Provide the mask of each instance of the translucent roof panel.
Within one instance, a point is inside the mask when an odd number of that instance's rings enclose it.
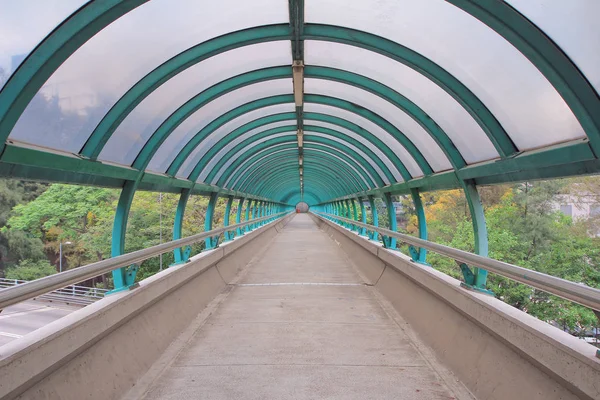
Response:
[[[361,127],[380,139],[390,147],[397,155],[404,164],[413,178],[424,175],[415,160],[401,144],[386,131],[372,122],[354,113],[335,107],[325,105],[310,103],[304,103],[304,112],[313,112],[332,115],[344,119]]]
[[[205,176],[211,173],[211,172],[216,172],[213,179],[209,182],[204,183],[216,184],[221,177],[234,162],[242,158],[246,152],[266,141],[273,139],[287,136],[293,139],[293,132],[283,132],[271,136],[258,139],[252,142],[252,144],[245,148],[241,149],[234,154],[220,167],[218,171],[213,171],[215,168],[207,168]],[[204,181],[199,178],[198,181],[200,182]]]
[[[272,66],[288,65],[291,58],[291,49],[288,41],[279,41],[252,45],[229,51],[210,58],[180,73],[162,85],[136,107],[116,130],[104,148],[100,158],[130,164],[137,153],[155,130],[175,111],[188,100],[208,88],[222,81],[245,72]]]
[[[390,58],[377,53],[353,46],[331,42],[319,41],[305,41],[305,65],[313,65],[331,67],[345,70],[369,77],[389,87],[402,94],[421,108],[446,132],[468,163],[473,163],[493,159],[499,156],[493,145],[479,125],[460,104],[445,91],[436,84],[418,72]]]
[[[316,79],[305,79],[305,93],[310,94],[320,94],[335,97],[346,100],[373,111],[393,125],[412,141],[422,153],[429,163],[434,171],[441,171],[451,169],[451,164],[435,141],[431,137],[422,127],[403,111],[398,108],[391,103],[371,93],[353,86],[331,81]]]
[[[344,134],[355,140],[360,142],[371,150],[381,160],[382,160],[394,176],[397,182],[401,182],[403,179],[395,164],[376,146],[371,142],[366,140],[360,135],[343,127],[325,122],[312,120],[304,118],[304,128],[305,132],[309,132],[311,126],[315,126],[322,127],[334,130]]]
[[[457,78],[482,100],[503,126],[521,151],[584,137],[584,132],[572,113],[560,96],[540,72],[517,50],[503,38],[484,24],[458,8],[442,0],[421,0],[417,2],[409,0],[324,0],[306,3],[306,20],[310,23],[320,23],[344,26],[368,32],[385,37],[420,53],[445,69]]]
[[[258,164],[265,162],[267,157],[270,157],[283,152],[287,152],[290,159],[297,159],[297,153],[292,153],[287,149],[279,149],[281,150],[276,150],[259,158],[255,161],[248,165],[246,169],[249,170]],[[237,172],[242,168],[241,164],[240,167],[236,168],[234,172],[227,179],[223,187],[229,188],[233,188],[242,183],[242,175],[238,176],[234,179],[233,178]]]
[[[0,0],[0,89],[16,69],[34,48],[58,25],[71,14],[88,1],[86,0],[46,0],[42,1],[36,0]]]
[[[295,112],[295,105],[292,103],[287,103],[267,107],[252,111],[234,119],[218,129],[200,145],[196,147],[182,165],[176,176],[187,178],[194,168],[200,159],[202,154],[216,142],[216,138],[222,137],[226,134],[243,125],[254,120],[268,115],[291,112]],[[179,146],[176,150],[171,150],[170,156],[166,149],[163,149],[167,143],[165,142],[150,164],[151,169],[154,162],[161,163],[160,171],[164,172],[175,158],[183,145]],[[160,154],[161,150],[165,152],[166,157]]]
[[[30,104],[11,134],[11,138],[35,144],[74,152],[78,152],[101,119],[117,100],[134,84],[162,63],[181,52],[201,42],[234,31],[250,27],[289,21],[287,3],[276,0],[260,0],[249,2],[226,0],[211,2],[200,2],[196,0],[153,0],[133,10],[117,20],[93,37],[79,49],[57,70],[40,91],[35,101]]]
[[[227,143],[223,148],[212,157],[198,177],[199,181],[204,181],[204,180],[211,170],[220,160],[224,156],[234,147],[245,140],[250,138],[253,136],[271,129],[286,126],[292,126],[295,128],[288,131],[295,134],[296,130],[295,127],[297,122],[289,120],[291,121],[283,121],[272,123],[256,128],[250,130]],[[200,159],[205,156],[208,151],[214,147],[219,141],[224,140],[229,136],[230,131],[228,128],[225,135],[221,138],[218,138],[212,146],[203,146],[202,150],[197,153],[199,158]],[[277,137],[270,134],[269,138]]]
[[[332,155],[324,150],[314,149],[306,149],[306,154],[309,155],[312,153],[326,154],[335,158],[341,162],[345,164],[354,171],[354,175],[357,179],[361,180],[367,187],[371,188],[374,186],[366,180],[365,176],[367,176],[373,180],[373,176],[367,171],[362,168],[358,169],[353,165],[352,165],[345,160],[340,157],[336,155]],[[305,165],[310,165],[310,161],[308,159]],[[343,182],[343,185],[346,186],[350,183],[347,182]],[[329,145],[325,147],[330,147]]]
[[[600,45],[600,26],[598,19],[600,15],[600,1],[596,0],[504,0],[524,15],[552,38],[580,69],[597,91],[600,93],[600,53],[598,49]]]
[[[198,110],[176,127],[166,141],[161,145],[168,148],[180,150],[185,144],[191,138],[212,121],[232,109],[254,100],[258,97],[285,94],[290,94],[292,85],[291,79],[280,79],[270,82],[263,82],[243,87],[223,95],[212,101]],[[100,154],[99,159],[128,165],[132,163],[145,142],[138,141],[133,143],[129,142],[129,146],[125,147],[118,153],[111,153],[106,149]]]

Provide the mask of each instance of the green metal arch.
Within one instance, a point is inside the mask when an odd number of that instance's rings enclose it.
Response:
[[[373,186],[373,182],[368,180],[364,175],[359,179],[354,176],[353,170],[349,169],[350,164],[346,164],[338,159],[328,152],[313,154],[309,153],[304,153],[308,160],[316,159],[324,169],[328,169],[332,166],[337,167],[336,172],[342,172],[348,182],[353,185],[353,190],[360,191]],[[240,180],[232,187],[252,187],[248,180],[253,174],[259,178],[265,175],[257,175],[255,171],[264,169],[270,166],[268,159],[262,159],[263,161],[244,171],[241,175]],[[295,156],[292,160],[288,156],[290,151],[298,151],[295,147],[291,146],[285,152],[275,153],[268,148],[260,152],[266,154],[269,159],[272,155],[276,160],[283,156],[294,166],[297,171],[299,167]],[[276,171],[282,166],[278,166],[274,171]]]
[[[186,102],[168,117],[150,137],[138,154],[131,167],[144,170],[160,146],[175,129],[189,117],[204,106],[216,99],[228,93],[240,88],[269,80],[273,80],[287,78],[291,78],[291,67],[287,66],[278,66],[249,72],[230,78],[210,87]]]
[[[304,119],[319,121],[339,126],[355,133],[371,143],[386,155],[406,181],[413,178],[403,163],[388,145],[380,139],[363,128],[344,119],[326,114],[316,113],[304,113]],[[271,123],[284,121],[288,120],[296,122],[296,113],[290,112],[288,113],[272,114],[247,123],[229,133],[226,137],[214,144],[205,154],[198,163],[196,169],[200,170],[209,162],[208,158],[216,154],[232,140],[244,134],[249,131]],[[174,176],[181,166],[183,162],[175,159],[167,171],[167,175]],[[310,125],[305,125],[306,130],[313,127]],[[198,176],[201,171],[197,171]]]
[[[260,159],[261,163],[248,164],[251,166],[238,169],[235,173],[239,176],[237,180],[232,180],[234,187],[238,187],[245,181],[247,181],[251,174],[258,169],[263,168],[271,159],[290,160],[289,154],[294,154],[293,158],[296,171],[298,169],[297,158],[297,148],[292,144],[286,145],[281,145],[274,149],[272,148],[263,150],[254,156]],[[330,165],[328,168],[332,165],[336,165],[339,171],[347,171],[348,165],[343,163],[339,160],[327,153],[319,153],[316,157],[317,160],[322,160]],[[345,176],[352,185],[354,190],[361,191],[368,186],[362,177],[360,181],[349,171]]]
[[[278,190],[282,187],[289,187],[289,182],[285,179],[297,179],[296,182],[299,182],[299,175],[297,175],[297,170],[291,169],[283,170],[278,174],[270,177],[258,183],[256,189],[256,193],[263,193],[271,197],[275,198]],[[335,193],[350,193],[338,182],[336,182],[334,177],[327,171],[320,176],[314,183],[321,186],[325,194],[326,192],[330,198]],[[309,173],[317,173],[320,171],[311,167],[306,171]]]
[[[299,197],[301,193],[300,189],[291,189],[287,194],[282,197],[282,200],[283,198],[285,202],[290,202],[297,197]],[[306,190],[305,188],[304,192],[304,196],[309,195],[315,200],[319,202],[318,196],[317,196],[310,190]]]
[[[338,150],[331,149],[326,152],[334,154],[356,168],[358,171],[365,170],[371,177],[363,176],[366,180],[375,186],[383,186],[384,182],[372,166],[361,156],[353,150],[337,142],[331,141],[327,141],[322,138],[314,136],[311,141],[318,143],[326,143]],[[267,140],[255,146],[248,148],[246,152],[235,160],[218,179],[215,185],[222,186],[230,173],[234,171],[244,160],[260,151],[273,145],[285,143],[296,143],[296,135],[289,137],[281,137]],[[206,179],[207,182],[213,182],[214,175],[220,170],[225,161],[230,159],[240,150],[248,146],[244,143],[245,146],[241,146],[237,149],[233,149],[227,153],[213,169]],[[305,148],[318,147],[322,150],[327,149],[315,144],[305,142]],[[352,157],[346,155],[351,153]]]
[[[217,98],[236,89],[261,82],[285,78],[291,78],[291,66],[276,66],[248,72],[238,75],[220,82],[203,91],[186,102],[170,115],[149,138],[136,158],[132,166],[137,169],[144,169],[163,142],[181,123],[201,108]],[[414,103],[392,89],[369,78],[350,72],[324,67],[315,67],[305,66],[305,77],[332,80],[353,86],[370,92],[389,102],[407,114],[423,128],[435,141],[455,168],[460,168],[466,165],[462,156],[453,143],[439,125]],[[419,149],[408,140],[401,142],[415,158],[421,157]],[[378,123],[381,127],[398,135],[399,130],[389,122],[385,127]],[[340,103],[341,99],[337,102],[348,107],[349,102]],[[108,141],[108,137],[102,139],[103,144]]]
[[[398,140],[407,150],[412,155],[424,174],[431,174],[433,171],[416,146],[394,126],[378,115],[366,109],[358,108],[351,103],[346,101],[327,96],[313,95],[306,95],[304,100],[321,104],[329,105],[349,111],[368,119],[380,126]],[[227,112],[211,122],[193,137],[188,142],[179,153],[177,156],[186,159],[195,148],[206,138],[213,132],[221,126],[239,116],[251,111],[277,104],[291,103],[293,100],[293,95],[278,95],[252,101]],[[197,176],[190,175],[190,180],[194,181]]]
[[[292,189],[287,194],[282,197],[284,203],[285,202],[290,202],[297,197],[299,197],[301,193],[300,189]],[[305,188],[304,192],[304,196],[309,196],[313,198],[316,202],[320,202],[319,197],[311,190],[306,190]]]
[[[243,177],[235,187],[246,187],[251,188],[253,183],[258,179],[265,177],[277,172],[281,168],[292,165],[298,170],[298,165],[296,160],[289,157],[290,153],[295,149],[289,149],[288,151],[267,156],[262,163],[256,165],[244,172]],[[322,168],[327,169],[331,169],[332,165],[336,167],[336,172],[344,176],[344,180],[352,185],[354,190],[364,190],[364,184],[359,181],[348,168],[348,166],[331,157],[329,157],[325,154],[313,154],[309,159],[311,163],[318,165]]]
[[[355,192],[357,188],[353,188],[347,183],[345,184],[338,178],[339,172],[334,172],[330,170],[322,171],[323,168],[314,162],[304,170],[309,178],[304,182],[313,182],[309,185],[319,185],[324,198],[330,198],[335,193],[344,193],[346,194]],[[252,179],[257,191],[261,193],[265,193],[269,195],[275,195],[274,188],[282,186],[288,186],[287,183],[280,179],[283,173],[291,175],[296,181],[291,185],[298,185],[299,181],[299,176],[297,166],[289,164],[278,169],[275,173],[264,178],[254,176]]]
[[[192,66],[211,57],[233,49],[264,42],[290,39],[290,30],[288,25],[279,24],[255,27],[223,35],[199,44],[173,57],[156,68],[144,77],[128,90],[102,119],[82,149],[80,154],[93,159],[97,158],[108,139],[130,112],[155,90],[174,76]]]
[[[280,169],[292,165],[298,170],[297,156],[290,158],[290,153],[297,151],[292,148],[285,152],[277,153],[265,157],[263,162],[257,164],[245,171],[238,184],[231,187],[244,187],[250,189],[256,180],[270,175],[270,172],[276,173]],[[307,162],[317,165],[324,169],[331,169],[332,166],[336,167],[336,173],[343,175],[346,182],[350,182],[354,186],[353,190],[359,191],[364,189],[364,185],[354,176],[353,171],[349,170],[347,165],[334,158],[329,157],[325,154],[310,154],[306,153]]]
[[[575,65],[557,45],[535,25],[508,4],[490,0],[479,1],[469,0],[447,0],[490,27],[521,51],[544,75],[558,91],[577,116],[593,146],[597,149],[600,133],[600,100],[595,90]],[[9,80],[0,94],[0,153],[5,145],[5,141],[22,112],[43,84],[62,63],[90,38],[112,22],[148,0],[107,0],[102,2],[90,2],[64,21],[36,47]],[[390,56],[398,57],[396,46],[403,48],[392,41],[391,50],[387,39],[379,38],[380,46],[372,46],[374,35],[338,27],[305,24],[302,39],[330,40],[359,46]],[[483,108],[483,115],[476,113],[481,108],[469,106],[468,110],[480,123],[490,117],[495,121],[495,130],[502,129],[487,109]],[[291,39],[289,24],[280,24],[283,39]],[[263,41],[265,35],[259,34],[255,43]],[[138,103],[144,99],[134,96]],[[232,44],[227,49],[240,47]],[[159,70],[164,64],[153,71]],[[245,31],[242,37],[249,33]]]
[[[326,67],[314,66],[307,65],[304,69],[305,77],[334,81],[353,86],[369,92],[387,101],[404,112],[426,131],[442,150],[446,156],[457,169],[467,165],[462,155],[443,129],[424,111],[416,104],[401,94],[387,86],[368,77],[343,70]],[[511,140],[508,136],[503,140]],[[497,151],[502,151],[501,146]]]
[[[281,169],[293,166],[295,170],[298,170],[297,162],[289,158],[289,151],[288,154],[276,154],[264,160],[265,162],[255,166],[250,170],[246,171],[244,178],[240,180],[239,187],[243,187],[252,188],[256,181],[275,174]],[[361,190],[361,187],[365,187],[360,182],[347,167],[338,161],[335,161],[325,155],[313,156],[315,158],[309,158],[311,163],[325,169],[331,169],[332,165],[336,167],[336,173],[344,177],[344,181],[349,183],[353,190]]]
[[[256,193],[263,193],[268,194],[271,198],[276,198],[278,193],[283,187],[288,188],[295,185],[299,185],[299,175],[292,169],[281,170],[277,175],[272,176],[267,179],[260,182],[256,188]],[[327,174],[325,174],[316,181],[315,187],[322,192],[324,197],[330,197],[338,193],[346,193],[345,189],[342,188],[339,183],[334,182],[328,172]]]
[[[298,185],[298,181],[297,177],[294,177],[291,172],[286,172],[272,178],[269,182],[264,182],[263,186],[260,190],[261,193],[265,193],[274,198],[282,197],[286,190],[287,190],[294,185]],[[340,191],[340,188],[326,184],[322,181],[311,183],[310,185],[311,190],[316,190],[320,193],[324,193],[325,198],[331,197],[332,193],[336,193]]]
[[[222,157],[218,161],[212,169],[212,172],[207,175],[206,182],[213,182],[214,176],[226,162],[242,149],[247,148],[251,148],[252,144],[261,139],[280,133],[293,132],[293,135],[289,135],[292,141],[296,140],[296,126],[284,126],[270,129],[254,135],[242,141],[231,149]],[[389,169],[368,147],[352,138],[333,130],[317,127],[315,131],[330,135],[353,145],[365,153],[382,171],[391,183],[395,183],[396,179]],[[348,154],[352,156],[361,156],[357,152],[343,144],[330,139],[308,134],[305,134],[305,140],[312,140],[340,148]],[[190,175],[190,179],[194,179],[202,173],[206,163],[201,159],[194,171]]]

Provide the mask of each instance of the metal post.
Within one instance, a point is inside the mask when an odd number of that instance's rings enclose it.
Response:
[[[346,199],[345,202],[346,203],[347,217],[349,219],[353,219],[350,205],[352,201],[350,199]],[[349,228],[354,231],[355,229],[355,225],[353,224],[349,224]]]
[[[126,229],[129,213],[136,189],[137,189],[139,181],[127,181],[124,186],[121,192],[116,211],[113,224],[111,250],[111,256],[114,257],[124,254]],[[128,289],[134,285],[135,281],[135,277],[138,269],[138,265],[130,265],[132,266],[119,268],[112,271],[114,289],[110,292],[115,292]]]
[[[463,182],[464,193],[470,210],[473,225],[475,246],[475,253],[482,256],[488,257],[488,241],[486,224],[484,212],[480,197],[474,181],[470,180]],[[465,265],[460,266],[465,276],[466,286],[479,291],[489,292],[486,288],[486,284],[488,272],[484,269],[474,268],[470,275],[465,268],[469,268]]]
[[[246,209],[245,216],[245,221],[249,221],[250,217],[250,213],[254,200],[250,199],[248,202]],[[250,226],[249,224],[245,226],[244,229],[245,232],[249,232],[250,230]]]
[[[365,224],[367,223],[367,218],[366,209],[364,205],[364,200],[360,198],[357,198],[360,204],[361,210],[361,222]],[[359,230],[359,234],[362,236],[367,236],[366,228],[362,227]]]
[[[257,213],[258,205],[259,201],[255,201],[254,204],[252,211],[252,218],[254,221],[257,217]],[[252,224],[251,223],[251,228],[249,229],[254,230],[256,227],[256,223]]]
[[[417,217],[419,233],[419,238],[424,240],[428,240],[427,227],[426,218],[424,208],[420,194],[418,189],[411,189],[411,196],[414,204]],[[409,250],[412,258],[415,262],[427,265],[426,260],[427,249],[421,248],[417,249],[412,246],[409,246]]]
[[[236,224],[237,224],[241,223],[241,219],[243,207],[245,199],[246,198],[241,197],[239,200],[236,216]],[[240,236],[244,233],[243,232],[241,228],[237,228],[236,233],[239,237]]]
[[[162,192],[160,192],[159,195],[159,244],[162,244],[162,210]],[[163,255],[162,253],[159,257],[159,270],[162,271],[163,269]]]
[[[385,202],[388,215],[389,223],[389,229],[395,232],[397,231],[397,222],[396,218],[395,207],[393,203],[392,195],[388,192],[384,194],[383,198]],[[396,238],[384,236],[383,239],[384,246],[389,249],[396,249]]]
[[[378,214],[375,204],[375,199],[373,195],[368,195],[368,199],[370,204],[372,216],[373,222],[372,220],[372,225],[376,227],[379,227]],[[378,232],[374,231],[368,233],[369,237],[369,239],[374,240],[378,240],[379,236]]]
[[[224,218],[224,227],[225,227],[229,226],[229,222],[231,210],[232,202],[233,204],[234,196],[229,194],[228,198],[228,202],[227,200]],[[224,240],[227,241],[231,240],[235,237],[234,236],[233,232],[226,231],[224,234]]]
[[[187,204],[189,198],[191,193],[191,189],[184,189],[181,193],[176,211],[174,222],[173,233],[173,240],[176,240],[182,238],[182,230],[184,215]],[[191,248],[186,248],[185,252],[183,248],[178,248],[174,250],[174,265],[180,264],[188,261]]]
[[[208,207],[207,208],[205,220],[205,231],[209,231],[212,230],[213,222],[213,218],[216,205],[218,198],[218,192],[214,192],[210,194]],[[218,243],[218,237],[214,238],[210,237],[205,239],[205,249],[212,249],[217,247]]]
[[[353,219],[356,221],[358,221],[358,216],[356,204],[355,199],[350,199],[352,200],[348,200],[351,202],[353,211]],[[358,226],[354,225],[353,226],[353,230],[359,231],[359,230]]]

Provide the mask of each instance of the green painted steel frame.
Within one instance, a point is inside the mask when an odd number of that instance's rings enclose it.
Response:
[[[307,161],[309,167],[316,166],[324,170],[328,177],[334,178],[333,182],[328,182],[336,187],[343,189],[340,193],[351,193],[356,191],[363,185],[352,173],[352,171],[346,170],[346,166],[337,160],[329,158],[324,154],[313,155],[308,153]],[[253,187],[252,185],[262,181],[266,182],[273,177],[277,177],[277,174],[268,174],[263,171],[265,170],[269,173],[273,171],[280,172],[291,170],[296,172],[299,179],[298,166],[294,159],[290,160],[286,156],[295,150],[291,145],[286,154],[281,155],[277,154],[267,162],[258,165],[248,172],[248,178],[244,187]],[[318,181],[318,176],[305,175],[305,179],[310,180],[314,179]],[[347,182],[345,186],[340,182],[340,176],[345,178]],[[324,193],[321,194],[331,196],[331,193]],[[331,166],[336,168],[332,170]],[[260,189],[256,186],[256,190]]]
[[[363,177],[374,184],[371,186],[381,186],[386,185],[379,174],[367,160],[355,151],[341,143],[336,141],[318,136],[309,135],[305,135],[305,144],[304,148],[318,148],[322,150],[329,147],[330,151],[327,152],[338,156],[352,164],[360,171],[359,166],[370,174]],[[254,142],[254,137],[251,137],[241,142],[225,154],[210,171],[206,178],[206,182],[214,182],[215,176],[223,167],[225,163],[233,158],[239,151],[245,150],[225,171],[232,172],[249,157],[255,154],[260,150],[267,149],[272,145],[288,143],[297,143],[297,138],[295,132],[291,135],[286,135],[264,141],[264,142],[251,146]],[[216,185],[220,186],[224,185],[230,174],[218,178]],[[393,179],[394,177],[384,164],[382,170]],[[269,132],[265,136],[270,136]]]
[[[279,190],[289,188],[288,181],[284,181],[283,178],[294,178],[292,182],[296,183],[299,177],[297,169],[293,166],[289,166],[285,168],[282,168],[279,174],[263,179],[257,178],[256,191],[262,193],[268,193],[273,196],[277,194]],[[336,180],[336,176],[328,171],[323,171],[323,176],[319,178],[315,178],[315,184],[319,183],[322,192],[331,195],[331,193],[349,193],[352,191],[343,186]],[[307,168],[307,172],[314,173],[320,171],[320,169],[314,168],[312,166]],[[310,178],[304,178],[307,179],[305,185],[309,186],[311,181]]]
[[[313,149],[323,151],[332,154],[345,161],[350,165],[353,165],[357,171],[363,170],[369,173],[363,175],[364,179],[370,183],[371,187],[377,187],[376,181],[380,186],[384,186],[384,182],[371,165],[363,158],[354,153],[354,158],[347,156],[340,150],[336,148],[328,147],[321,145],[319,141],[314,138],[314,142],[306,143],[304,149]],[[244,157],[240,157],[234,160],[226,170],[232,173],[246,159],[263,150],[267,150],[272,146],[280,144],[290,144],[295,143],[296,138],[291,139],[284,136],[277,138],[267,140],[250,148],[244,153]],[[222,187],[227,180],[229,173],[224,173],[216,180],[216,185]],[[351,154],[354,152],[349,149],[343,149]],[[211,179],[214,174],[212,173],[206,178]],[[212,171],[218,171],[217,166]],[[355,158],[360,161],[354,161]],[[223,157],[223,160],[228,158]]]
[[[358,148],[370,157],[373,163],[377,164],[380,169],[384,172],[388,180],[392,183],[396,182],[395,176],[386,164],[368,147],[359,141],[343,133],[333,129],[309,125],[304,125],[304,134],[305,140],[310,140],[311,132],[321,133],[347,142]],[[218,141],[205,153],[197,164],[196,168],[200,175],[215,156],[232,142],[242,136],[234,131]],[[290,132],[296,135],[296,125],[288,125],[286,126],[278,127],[255,133],[249,140],[244,141],[244,143],[250,143],[275,134],[281,133]],[[228,157],[224,156],[220,159],[225,159]]]
[[[378,213],[375,202],[375,197],[371,195],[367,196],[370,205],[372,218],[372,225],[376,227],[380,226],[379,225],[379,222]],[[370,240],[378,240],[378,236],[379,236],[377,232],[373,231],[374,232],[368,232],[368,236]]]
[[[424,240],[428,240],[426,217],[424,208],[420,194],[418,189],[411,189],[411,196],[415,207],[415,211],[417,216],[417,221],[418,225],[419,237]],[[411,255],[413,261],[421,264],[428,265],[426,259],[427,249],[423,248],[416,249],[412,246],[409,246],[409,252]]]
[[[214,213],[219,196],[218,193],[211,193],[205,216],[205,231],[209,231],[212,230]],[[218,237],[212,237],[205,239],[205,249],[209,250],[218,247]]]
[[[289,169],[298,172],[298,166],[295,157],[291,160],[289,156],[297,148],[291,147],[287,151],[274,154],[273,157],[267,156],[268,160],[256,165],[249,169],[245,175],[244,180],[240,182],[240,187],[253,187],[257,180],[264,180],[270,177],[265,171],[269,172],[274,171],[276,173]],[[315,155],[318,161],[312,160],[310,153],[307,156],[307,161],[320,167],[326,170],[330,170],[332,165],[336,167],[336,173],[343,175],[346,180],[354,183],[355,188],[349,190],[355,190],[360,187],[359,181],[352,175],[351,171],[346,171],[345,165],[333,159],[319,155]]]
[[[393,203],[392,195],[389,192],[384,194],[383,199],[384,203],[385,203],[388,216],[389,225],[389,229],[395,232],[397,231],[397,222],[396,218],[395,207]],[[383,236],[382,241],[383,239],[384,246],[389,249],[396,249],[396,242],[395,238],[391,237]]]
[[[182,232],[184,216],[187,203],[191,193],[191,189],[184,189],[181,193],[176,211],[174,222],[173,235],[173,240],[176,240],[182,238]],[[180,264],[188,261],[190,253],[188,246],[185,251],[181,248],[174,249],[174,258],[175,264]]]
[[[229,226],[230,215],[231,211],[232,204],[234,200],[234,196],[231,195],[226,198],[228,199],[226,205],[224,216],[224,225],[225,227]],[[226,231],[224,234],[224,240],[227,241],[233,240],[235,234],[234,232]]]
[[[504,37],[525,55],[546,77],[558,91],[573,111],[585,130],[595,154],[598,154],[600,142],[600,100],[592,86],[560,48],[537,27],[510,6],[498,1],[447,0],[477,18]],[[4,140],[29,102],[45,81],[74,51],[105,26],[146,1],[108,0],[103,2],[90,2],[66,20],[41,42],[11,78],[0,93],[0,127],[1,151],[5,150]],[[292,32],[297,47],[303,39],[328,40],[354,45],[378,52],[413,67],[450,92],[471,113],[493,140],[495,147],[503,149],[502,156],[511,155],[514,151],[509,144],[501,142],[493,132],[505,134],[491,113],[470,92],[451,76],[449,80],[440,79],[446,72],[418,54],[412,54],[400,45],[367,33],[334,27],[308,24],[304,26],[299,25]],[[127,181],[120,199],[114,229],[116,233],[125,230],[128,207],[127,196],[132,198],[142,178],[131,181]],[[469,201],[475,227],[477,247],[482,248],[481,225],[477,226],[477,200]],[[476,195],[475,181],[461,181],[468,199]],[[113,236],[113,252],[122,251],[124,234]],[[282,31],[282,38],[290,37],[290,31]],[[254,43],[264,41],[264,37],[259,35]],[[135,95],[135,100],[139,103],[143,98]],[[224,51],[220,44],[215,52]],[[495,127],[492,132],[485,129],[490,126]],[[465,92],[469,102],[463,102]],[[231,44],[232,49],[240,44]],[[182,69],[193,65],[193,61]],[[373,43],[374,38],[378,38],[377,43]]]
[[[236,219],[236,224],[242,223],[241,222],[241,220],[243,208],[244,203],[246,199],[244,197],[240,197],[237,208]],[[242,229],[238,227],[236,231],[237,236],[241,236],[243,233]]]

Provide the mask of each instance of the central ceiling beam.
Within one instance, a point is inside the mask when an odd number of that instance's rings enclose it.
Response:
[[[301,162],[303,154],[302,138],[303,126],[304,81],[304,42],[302,38],[304,29],[304,0],[289,0],[289,12],[290,24],[292,36],[291,40],[292,54],[293,59],[292,64],[293,82],[294,98],[296,109],[296,114],[298,138],[299,171],[300,189],[301,198],[303,198],[304,186],[303,177],[303,170]]]

